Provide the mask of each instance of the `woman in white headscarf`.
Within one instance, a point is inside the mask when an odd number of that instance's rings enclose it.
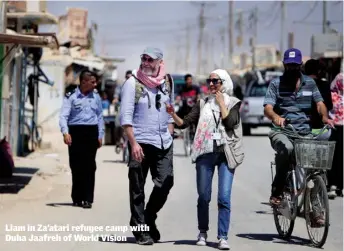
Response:
[[[171,105],[167,105],[167,110],[174,120],[176,124],[182,128],[186,128],[192,124],[197,124],[196,132],[193,145],[192,158],[192,162],[196,163],[197,179],[198,203],[197,208],[199,233],[197,243],[197,245],[206,245],[209,220],[209,205],[211,198],[212,179],[214,174],[215,166],[218,166],[218,226],[217,237],[219,241],[218,248],[222,250],[228,250],[229,246],[227,240],[230,220],[231,206],[231,192],[235,169],[242,163],[244,156],[242,149],[242,130],[239,112],[241,101],[233,96],[233,83],[227,71],[219,69],[212,72],[207,80],[209,87],[210,95],[204,99],[199,100],[188,115],[181,119],[175,113]]]

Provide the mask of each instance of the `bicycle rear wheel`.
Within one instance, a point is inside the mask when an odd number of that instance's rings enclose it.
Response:
[[[320,248],[325,244],[328,235],[329,225],[330,227],[329,218],[329,203],[326,186],[324,181],[320,175],[314,175],[309,181],[313,181],[314,186],[310,188],[307,187],[305,194],[304,205],[305,217],[307,230],[310,240],[315,247]],[[315,220],[317,216],[322,216],[324,220],[324,224],[319,225]],[[322,233],[318,234],[314,233],[321,229]]]
[[[190,132],[190,128],[186,128],[185,130],[184,128],[183,136],[183,140],[184,146],[185,156],[190,156],[191,154],[191,143]]]

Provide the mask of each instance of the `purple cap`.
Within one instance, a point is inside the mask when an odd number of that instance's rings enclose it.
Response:
[[[302,55],[301,51],[295,48],[292,48],[285,51],[284,56],[283,63],[286,64],[302,64]]]

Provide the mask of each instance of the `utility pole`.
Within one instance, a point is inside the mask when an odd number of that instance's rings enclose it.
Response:
[[[212,70],[215,66],[214,61],[214,47],[215,41],[214,37],[212,37],[211,42],[211,47],[210,51],[211,55],[210,53],[211,64],[210,65]]]
[[[205,20],[204,15],[205,3],[201,3],[201,8],[199,18],[199,30],[198,47],[198,55],[197,70],[197,74],[200,74],[201,70],[202,56],[202,50],[203,38],[203,34],[205,26]]]
[[[180,61],[180,47],[181,49],[180,37],[177,37],[176,39],[177,43],[175,49],[175,71],[177,72],[179,71]]]
[[[223,70],[225,66],[224,62],[225,52],[225,28],[221,28],[219,31],[219,33],[221,41],[221,67]]]
[[[187,25],[186,30],[186,49],[185,66],[185,70],[188,71],[189,71],[190,57],[190,25]]]
[[[210,68],[210,62],[209,53],[210,55],[209,50],[209,46],[210,40],[209,35],[208,33],[205,39],[205,48],[206,62],[205,60],[206,64],[204,68],[204,72],[202,73],[206,74],[206,72],[209,72]]]
[[[251,49],[252,55],[252,69],[255,70],[256,68],[256,44],[258,29],[258,9],[259,8],[255,7],[253,12],[250,17],[251,21],[251,25],[253,25],[253,37],[251,37],[250,42]]]
[[[283,54],[284,48],[284,43],[285,27],[285,2],[283,1],[281,1],[281,27],[280,31],[281,29],[280,44],[280,53]]]
[[[324,0],[323,1],[323,25],[322,23],[323,34],[326,34],[327,32],[328,23],[327,22],[327,2]]]
[[[198,55],[197,70],[196,70],[198,75],[199,74],[201,73],[202,55],[203,37],[204,30],[205,26],[205,19],[204,14],[206,5],[211,6],[215,5],[214,4],[210,4],[203,2],[201,4],[200,2],[201,9],[200,7],[199,22],[199,29],[198,48]],[[199,3],[192,2],[190,3],[195,4],[199,5]]]
[[[233,14],[233,2],[235,1],[229,0],[229,12],[228,27],[229,51],[228,58],[229,56],[229,67],[232,67],[233,48],[233,31],[234,27]]]

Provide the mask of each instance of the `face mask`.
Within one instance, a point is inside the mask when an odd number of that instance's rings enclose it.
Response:
[[[288,80],[294,81],[298,79],[299,78],[301,73],[299,69],[293,69],[289,70],[286,70],[284,73],[284,77]]]

